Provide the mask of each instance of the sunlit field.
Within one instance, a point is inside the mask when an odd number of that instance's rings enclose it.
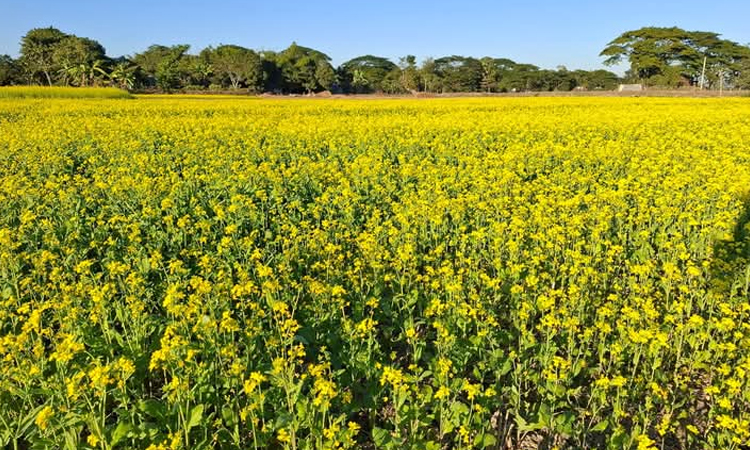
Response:
[[[97,88],[88,87],[88,88],[33,86],[0,86],[0,99],[27,99],[50,98],[62,98],[83,99],[88,98],[101,99],[106,98],[110,99],[115,98],[131,98],[131,95],[126,91],[120,89],[103,87]]]
[[[276,100],[174,97],[127,99],[2,99],[0,108],[0,448],[268,449],[602,449],[737,449],[750,442],[750,103],[742,99],[575,98],[399,100]]]

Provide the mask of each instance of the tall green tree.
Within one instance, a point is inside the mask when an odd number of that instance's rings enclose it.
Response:
[[[30,30],[21,38],[20,59],[20,63],[27,75],[30,82],[35,83],[42,83],[51,86],[55,79],[56,74],[60,68],[59,64],[55,57],[55,51],[59,43],[69,36],[58,29],[51,27],[46,28],[35,28]]]
[[[383,93],[384,92],[388,94],[401,94],[405,92],[403,88],[402,79],[402,72],[400,68],[396,67],[388,73],[382,82]]]
[[[83,86],[96,85],[106,79],[109,75],[103,66],[104,62],[103,60],[96,60],[89,63],[87,62],[83,62],[64,69],[65,76],[69,78],[72,85]],[[68,84],[68,78],[62,78],[62,84]]]
[[[222,80],[227,80],[232,89],[237,89],[243,85],[253,91],[260,89],[262,80],[262,69],[261,58],[255,51],[236,45],[221,45],[215,48],[210,48],[204,49],[201,53],[212,67],[215,76]]]
[[[538,77],[539,67],[531,64],[519,63],[514,63],[505,69],[499,83],[498,90],[501,92],[518,92],[538,90]]]
[[[442,78],[442,90],[446,92],[475,92],[479,91],[482,77],[482,66],[480,61],[475,58],[454,55],[441,58],[435,60],[435,65],[436,73]]]
[[[71,84],[82,86],[87,86],[106,74],[105,69],[106,53],[104,47],[96,41],[88,38],[68,35],[54,45],[52,54],[55,64],[59,67],[58,71],[60,84],[66,85]]]
[[[207,88],[211,83],[214,72],[213,67],[204,56],[200,55],[183,54],[179,59],[177,64],[178,82],[181,88]]]
[[[686,31],[676,27],[667,28],[651,27],[645,27],[640,29],[625,32],[610,42],[606,48],[601,51],[600,56],[605,57],[604,65],[614,65],[619,64],[625,60],[629,62],[631,72],[640,80],[647,80],[658,75],[664,75],[668,67],[684,62],[696,56],[696,52],[691,49],[686,42],[689,36]]]
[[[260,60],[261,58],[262,78],[262,82],[263,88],[266,92],[281,93],[284,91],[284,81],[281,69],[278,60],[279,54],[276,52],[267,50],[259,52]]]
[[[317,87],[315,89],[331,90],[337,79],[335,71],[328,60],[317,60],[316,63],[315,78]]]
[[[358,93],[367,93],[383,91],[383,81],[392,70],[397,69],[396,64],[386,58],[372,55],[363,55],[347,61],[341,64],[337,70],[340,83],[345,92]]]
[[[122,58],[115,62],[108,75],[112,83],[119,88],[129,90],[134,88],[136,77],[137,66],[132,64],[124,58]]]
[[[406,92],[415,92],[419,90],[419,74],[416,62],[416,57],[413,55],[408,55],[403,57],[399,58],[400,82],[401,89]]]
[[[20,84],[22,82],[21,77],[21,72],[17,62],[13,58],[8,55],[0,55],[0,86],[4,86],[16,84]]]
[[[427,58],[422,63],[419,69],[419,75],[421,84],[425,92],[438,92],[442,90],[442,81],[440,76],[437,72],[437,67],[434,58]]]
[[[351,73],[352,77],[350,81],[350,88],[349,92],[360,93],[364,91],[369,88],[370,82],[365,73],[362,69],[355,69]]]
[[[734,42],[722,39],[718,33],[698,31],[687,31],[677,27],[646,27],[623,33],[608,44],[599,55],[605,57],[605,65],[615,65],[625,61],[629,62],[631,75],[637,80],[649,84],[658,84],[677,85],[683,80],[693,84],[697,83],[702,73],[704,60],[709,73],[715,73],[722,69],[726,71],[736,70],[741,61],[748,58],[748,49]]]
[[[484,91],[488,93],[496,90],[499,77],[498,69],[493,58],[485,57],[480,59],[482,70],[482,74],[480,84],[480,88]]]
[[[330,89],[335,81],[335,73],[330,63],[330,57],[320,51],[298,45],[294,41],[289,47],[275,56],[275,61],[281,72],[283,83],[283,89],[288,92],[297,93],[310,93],[321,90]]]
[[[187,53],[190,47],[186,44],[181,45],[168,46],[158,45],[152,45],[145,51],[134,56],[133,61],[140,69],[140,83],[146,87],[157,87],[166,92],[179,88],[182,73],[180,65],[181,60]]]

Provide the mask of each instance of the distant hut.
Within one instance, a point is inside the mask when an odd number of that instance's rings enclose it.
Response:
[[[639,92],[644,90],[644,88],[642,84],[620,84],[618,88],[618,92]]]

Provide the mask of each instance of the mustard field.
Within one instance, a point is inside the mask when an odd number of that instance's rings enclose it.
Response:
[[[278,100],[176,96],[129,99],[0,99],[0,447],[11,449],[416,449],[740,449],[750,445],[750,107],[749,99],[538,98],[401,100]]]

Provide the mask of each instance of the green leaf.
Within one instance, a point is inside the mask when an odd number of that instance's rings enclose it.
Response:
[[[27,414],[21,421],[18,431],[17,435],[21,435],[25,434],[28,429],[34,424],[37,415],[47,404],[42,404],[27,413]]]
[[[50,448],[55,448],[55,441],[48,438],[35,438],[30,448],[33,450],[46,450]]]
[[[610,439],[610,448],[624,448],[625,444],[628,439],[629,433],[622,429],[617,429],[613,434]]]
[[[422,381],[432,376],[432,372],[428,370],[426,370],[420,374],[417,381]]]
[[[375,444],[376,448],[384,448],[393,440],[389,431],[378,427],[374,427],[372,431],[372,435],[374,444]]]
[[[458,417],[469,412],[469,407],[465,404],[461,402],[457,401],[453,403],[452,403],[450,407],[451,412],[454,417]]]
[[[143,257],[139,262],[139,268],[142,274],[148,274],[151,268],[150,262],[149,258],[145,257]]]
[[[292,423],[292,417],[287,413],[280,413],[277,417],[274,424],[274,430],[278,430],[282,428],[286,428],[288,425]]]
[[[204,405],[200,404],[194,407],[191,411],[189,420],[187,426],[188,431],[201,423],[203,417]]]
[[[573,434],[573,426],[576,421],[576,417],[573,413],[568,411],[553,418],[554,426],[554,430],[562,434],[569,435]]]
[[[515,419],[517,425],[519,429],[519,431],[523,432],[536,431],[544,427],[538,423],[529,424],[520,416],[516,416]]]
[[[113,432],[111,437],[110,444],[111,447],[115,447],[123,438],[125,438],[132,428],[132,424],[125,422],[119,422],[117,426]]]
[[[140,410],[152,418],[157,419],[163,419],[165,415],[166,407],[161,402],[154,400],[146,400],[138,402],[138,409]]]
[[[237,421],[236,419],[236,415],[233,409],[227,406],[224,406],[221,413],[225,424],[229,427],[231,427],[235,425]]]
[[[124,337],[120,333],[113,329],[110,329],[106,332],[116,340],[120,347],[124,347],[126,345]]]
[[[608,428],[609,424],[608,420],[606,419],[601,421],[592,428],[591,429],[592,432],[599,432],[604,431]]]
[[[481,439],[479,439],[480,446],[483,448],[486,448],[494,446],[497,442],[497,440],[494,435],[488,433],[481,436]]]
[[[502,366],[498,375],[502,377],[503,376],[504,376],[510,372],[512,368],[512,361],[510,358],[506,358]]]
[[[10,430],[6,430],[0,434],[0,446],[3,446],[4,448],[8,448],[7,446],[10,444],[12,436],[12,432]]]
[[[538,420],[539,424],[544,427],[551,427],[552,421],[552,415],[550,406],[547,404],[542,404],[539,409]]]

